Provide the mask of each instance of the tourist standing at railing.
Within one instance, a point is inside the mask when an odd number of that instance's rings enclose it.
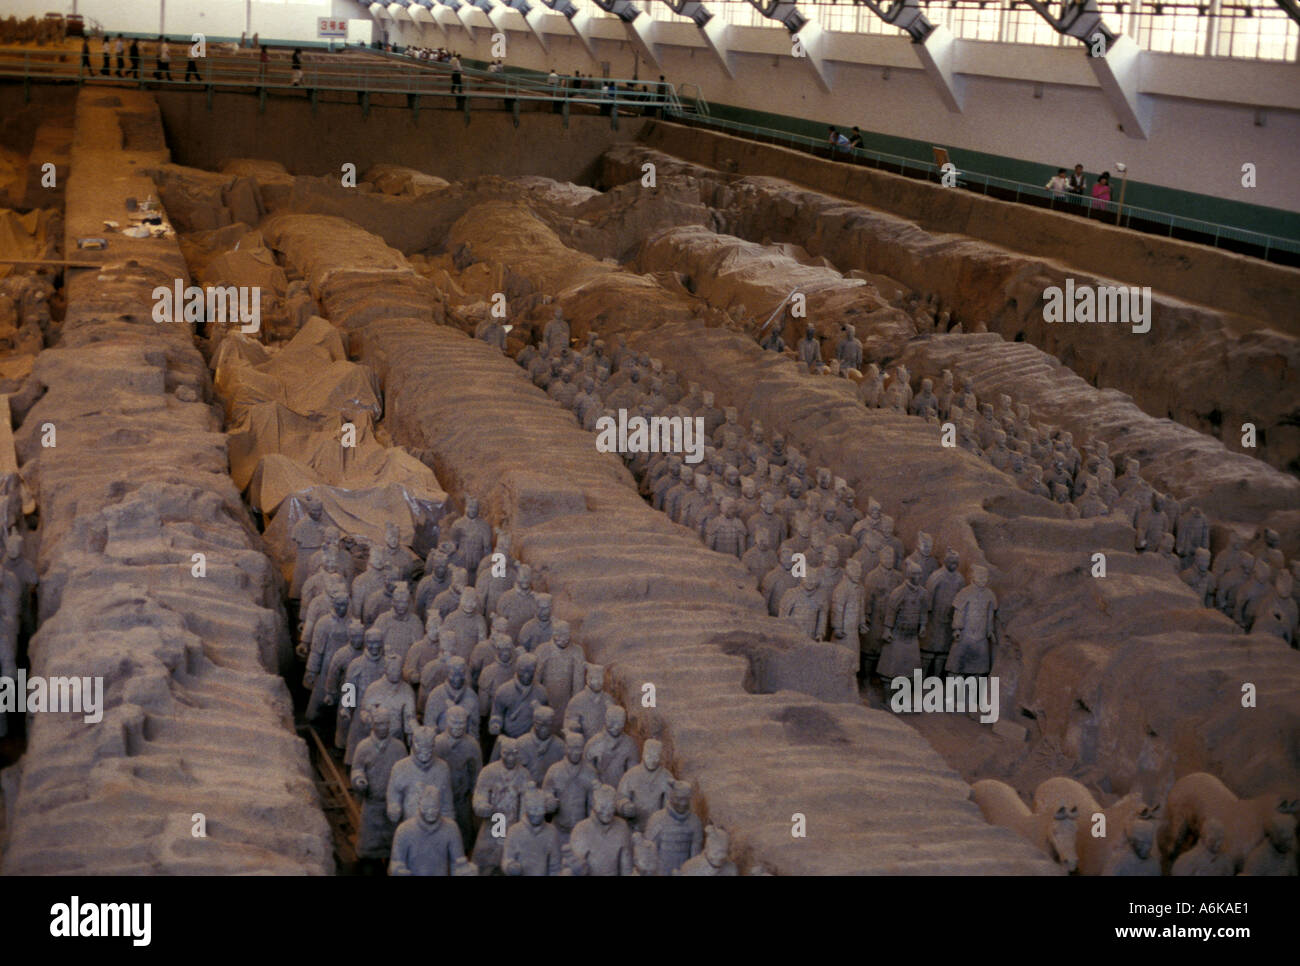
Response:
[[[141,67],[140,65],[141,57],[139,45],[137,38],[133,38],[129,50],[131,65],[130,74],[137,79],[141,79]]]
[[[1109,172],[1103,172],[1098,178],[1092,189],[1092,209],[1109,210],[1111,198],[1110,177]]]
[[[105,34],[102,41],[102,63],[100,73],[103,76],[110,76],[110,57],[111,43],[107,34]]]
[[[301,48],[295,48],[292,54],[291,64],[292,72],[292,86],[301,86],[303,80],[302,61],[302,53]]]
[[[125,62],[124,53],[125,47],[123,34],[119,33],[114,43],[113,49],[116,65],[116,76],[121,77],[125,77]]]
[[[1060,168],[1057,172],[1049,181],[1045,186],[1052,194],[1053,199],[1064,199],[1069,186],[1069,179],[1065,168]]]
[[[187,83],[192,75],[196,81],[201,80],[194,52],[194,47],[192,44],[188,49],[188,55],[185,78]]]
[[[170,72],[171,57],[168,44],[164,36],[160,36],[158,40],[157,63],[157,67],[155,73],[155,78],[162,80],[171,81],[172,79]]]
[[[854,126],[851,130],[852,132],[849,138],[849,147],[851,152],[861,150],[864,146],[862,137],[858,127]]]
[[[553,113],[562,113],[563,109],[562,103],[560,99],[563,97],[564,84],[556,69],[552,66],[548,75],[547,80],[551,95],[556,98],[552,104]]]
[[[838,153],[842,154],[850,152],[850,143],[847,137],[833,126],[828,126],[828,140],[832,154],[832,159]]]
[[[259,82],[264,84],[267,76],[269,61],[269,49],[264,45],[260,45],[259,54]]]
[[[93,73],[90,56],[89,40],[87,37],[83,37],[80,72],[83,76]]]
[[[451,70],[451,89],[452,93],[463,92],[463,85],[462,64],[458,52],[454,52],[451,56],[449,63]]]
[[[1087,181],[1082,164],[1076,164],[1073,172],[1069,177],[1067,188],[1068,193],[1076,204],[1083,204],[1082,200],[1088,189]]]

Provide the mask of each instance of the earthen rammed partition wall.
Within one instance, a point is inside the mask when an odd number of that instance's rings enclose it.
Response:
[[[41,624],[29,647],[33,675],[102,678],[104,706],[98,723],[74,713],[30,713],[28,749],[19,764],[5,773],[7,819],[4,874],[324,874],[333,869],[330,835],[311,780],[305,745],[293,732],[290,698],[278,672],[289,651],[277,575],[227,473],[226,441],[210,401],[211,386],[190,326],[159,324],[152,317],[154,287],[189,281],[175,238],[132,239],[116,234],[105,251],[77,253],[104,266],[74,273],[67,286],[67,312],[57,344],[38,355],[33,374],[45,391],[24,417],[16,438],[24,476],[35,489],[40,510],[39,597]],[[127,196],[142,200],[157,191],[137,166],[167,160],[156,106],[146,93],[84,89],[80,95],[67,196],[67,248],[75,252],[77,236],[102,232],[104,219],[125,218]]]
[[[648,147],[720,170],[731,160],[749,177],[764,176],[784,179],[917,222],[926,231],[957,233],[1019,252],[1072,264],[1082,270],[1165,291],[1247,319],[1266,320],[1296,332],[1295,308],[1300,300],[1300,270],[1200,245],[1130,231],[1065,214],[993,199],[973,192],[955,190],[883,171],[815,157],[800,151],[658,120],[647,126],[640,139]]]

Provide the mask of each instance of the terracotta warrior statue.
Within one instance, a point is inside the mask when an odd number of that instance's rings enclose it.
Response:
[[[425,785],[420,789],[417,814],[400,823],[393,837],[388,872],[390,876],[451,876],[458,863],[464,861],[462,837],[456,824],[446,818],[443,809],[443,794],[436,785]]]
[[[995,594],[988,588],[989,575],[986,568],[977,565],[972,568],[972,582],[955,596],[953,604],[953,643],[945,669],[949,674],[966,675],[981,675],[990,673],[992,660],[991,649],[996,642],[995,618],[998,604]]]

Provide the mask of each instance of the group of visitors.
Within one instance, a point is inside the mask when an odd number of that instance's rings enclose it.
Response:
[[[846,136],[834,126],[828,126],[828,142],[833,153],[839,153],[848,154],[863,147],[863,140],[859,128],[855,126],[851,128],[851,134]]]
[[[107,35],[102,38],[100,76],[132,77],[137,79],[141,78],[141,50],[139,40],[133,37],[128,48],[123,35],[119,33],[114,39]],[[161,35],[156,40],[155,65],[152,75],[155,80],[173,81],[171,70],[171,48],[165,36]],[[81,69],[83,74],[88,76],[94,73],[91,58],[90,37],[83,37],[81,52]],[[185,80],[200,78],[195,58],[192,53],[187,62]],[[130,65],[128,69],[125,61],[129,55]]]
[[[105,34],[102,40],[100,75],[106,77],[132,78],[141,79],[141,65],[142,53],[139,38],[133,38],[127,46],[123,33],[115,37]],[[171,82],[174,78],[171,71],[172,55],[171,45],[165,35],[159,35],[155,43],[155,64],[152,76],[154,80]],[[243,35],[237,45],[237,49],[257,49],[259,58],[258,75],[261,83],[267,79],[270,61],[269,47],[258,42],[258,37],[255,33],[251,42]],[[291,86],[301,86],[303,82],[302,48],[294,48],[291,57]],[[94,73],[89,37],[84,37],[80,57],[81,72],[87,77]],[[183,81],[201,80],[194,47],[190,47]]]
[[[1061,167],[1045,186],[1052,194],[1053,199],[1067,199],[1081,205],[1085,195],[1089,194],[1087,179],[1082,164],[1076,164],[1072,173]],[[1097,179],[1091,189],[1091,208],[1108,210],[1112,198],[1109,172],[1103,172]]]
[[[459,54],[449,51],[445,48],[432,48],[409,46],[405,50],[406,54],[416,60],[438,63],[449,63],[454,58],[459,58]]]

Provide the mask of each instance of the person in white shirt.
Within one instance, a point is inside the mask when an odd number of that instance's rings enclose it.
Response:
[[[1045,187],[1052,192],[1053,198],[1064,198],[1069,185],[1066,169],[1060,168],[1057,172],[1048,182]]]
[[[164,79],[168,81],[172,80],[170,72],[171,57],[168,44],[165,38],[160,36],[158,43],[157,64],[155,75],[160,80]]]
[[[452,53],[449,63],[452,72],[451,77],[451,89],[452,93],[463,92],[462,65],[458,53]]]

